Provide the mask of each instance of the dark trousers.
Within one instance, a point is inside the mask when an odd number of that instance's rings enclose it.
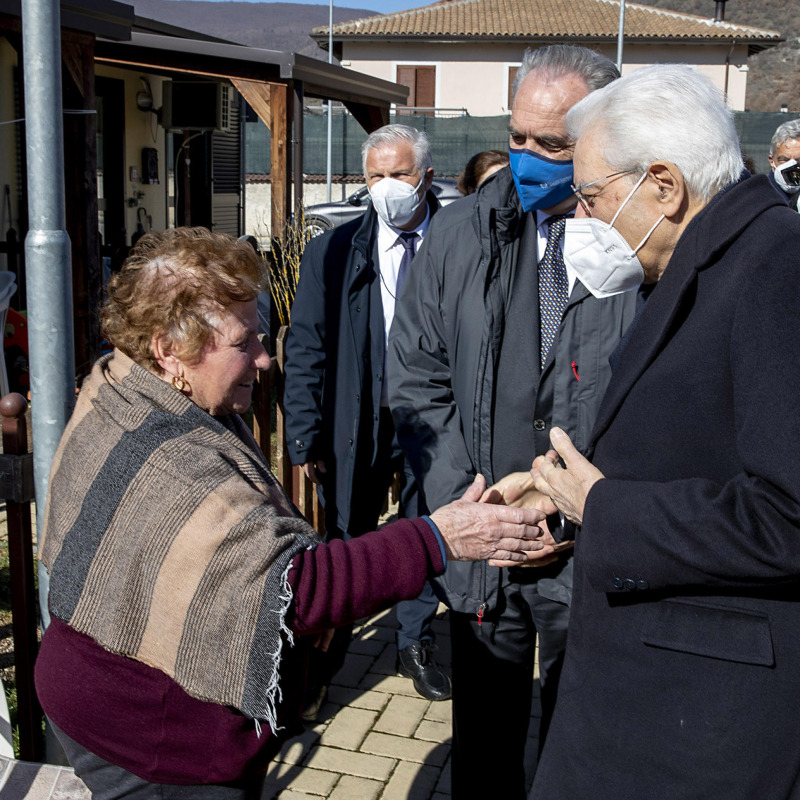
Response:
[[[423,496],[397,442],[390,413],[387,408],[381,408],[377,453],[373,468],[355,477],[348,531],[335,530],[327,536],[347,540],[376,529],[381,512],[395,473],[402,474],[398,516],[402,518],[414,518],[428,513]],[[433,640],[432,622],[438,608],[438,601],[429,582],[417,598],[399,602],[395,608],[398,622],[397,639],[398,650],[403,649],[416,641]],[[315,685],[327,685],[342,666],[352,635],[352,625],[338,628],[326,654],[315,650],[311,656],[310,695],[314,693]],[[371,440],[365,440],[359,445],[362,450],[359,455],[360,463],[371,462],[373,444]],[[361,428],[370,429],[365,422]]]
[[[451,752],[452,800],[470,800],[483,797],[496,797],[505,800],[525,800],[525,752],[531,709],[536,638],[538,633],[542,715],[539,734],[540,752],[553,711],[566,641],[569,607],[539,595],[533,569],[529,577],[507,585],[501,590],[498,608],[485,616],[479,626],[476,615],[450,612],[452,659],[453,738]]]
[[[83,781],[91,792],[93,800],[115,800],[120,797],[129,800],[258,800],[261,796],[264,777],[240,784],[182,785],[161,784],[149,782],[126,770],[99,757],[75,741],[48,720],[78,777]]]
[[[422,493],[397,441],[390,412],[387,408],[381,408],[378,449],[374,467],[367,474],[360,477],[355,487],[348,533],[339,533],[345,540],[375,529],[389,488],[396,473],[401,473],[401,488],[399,502],[399,517],[404,518],[414,518],[428,513]],[[431,623],[439,606],[429,582],[417,598],[397,603],[396,612],[398,622],[397,641],[398,649],[403,649],[415,641],[434,639]]]

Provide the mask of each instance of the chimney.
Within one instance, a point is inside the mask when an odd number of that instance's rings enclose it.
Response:
[[[724,21],[724,12],[725,4],[726,0],[716,0],[714,22],[720,22]]]

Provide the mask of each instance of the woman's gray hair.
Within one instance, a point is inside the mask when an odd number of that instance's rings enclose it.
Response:
[[[671,161],[681,171],[691,196],[707,202],[720,190],[738,179],[744,167],[732,114],[721,91],[707,78],[688,65],[653,65],[638,69],[600,90],[587,95],[567,113],[565,126],[569,134],[576,140],[590,128],[602,135],[602,155],[611,171],[633,170],[641,174],[656,160]]]
[[[777,128],[772,138],[770,145],[770,155],[774,155],[776,148],[788,140],[796,139],[800,139],[800,117],[783,123]]]
[[[527,48],[512,85],[512,102],[521,83],[531,71],[540,72],[551,80],[568,75],[577,75],[583,78],[591,92],[601,88],[618,78],[620,74],[615,64],[606,57],[594,51],[584,47],[564,45],[552,45],[535,49]]]
[[[363,171],[366,176],[366,162],[369,151],[375,148],[400,144],[410,144],[414,150],[415,164],[421,175],[424,175],[428,168],[432,168],[432,159],[430,141],[425,133],[415,128],[400,124],[390,124],[373,131],[364,142],[361,149]]]

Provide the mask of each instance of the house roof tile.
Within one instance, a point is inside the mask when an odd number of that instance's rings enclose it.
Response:
[[[338,40],[374,38],[405,39],[479,38],[495,40],[592,40],[615,39],[618,31],[620,0],[509,0],[440,0],[428,6],[340,23],[333,26],[333,35]],[[745,43],[766,45],[783,41],[780,32],[725,22],[717,22],[709,18],[630,3],[625,4],[625,36],[627,40],[700,41],[737,41]],[[311,34],[320,41],[328,35],[328,27],[316,27]]]

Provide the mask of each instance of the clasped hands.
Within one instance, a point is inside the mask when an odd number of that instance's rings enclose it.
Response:
[[[596,482],[604,477],[574,446],[569,437],[562,429],[556,427],[551,430],[550,439],[554,449],[535,459],[529,472],[510,473],[484,492],[480,502],[496,503],[522,508],[534,508],[549,516],[559,511],[568,519],[577,525],[582,525],[584,505],[590,489]],[[546,520],[542,519],[538,524],[542,531],[542,549],[527,553],[526,562],[522,565],[515,561],[492,559],[488,562],[494,566],[543,566],[557,559],[560,550],[570,546],[557,544],[547,526]]]

